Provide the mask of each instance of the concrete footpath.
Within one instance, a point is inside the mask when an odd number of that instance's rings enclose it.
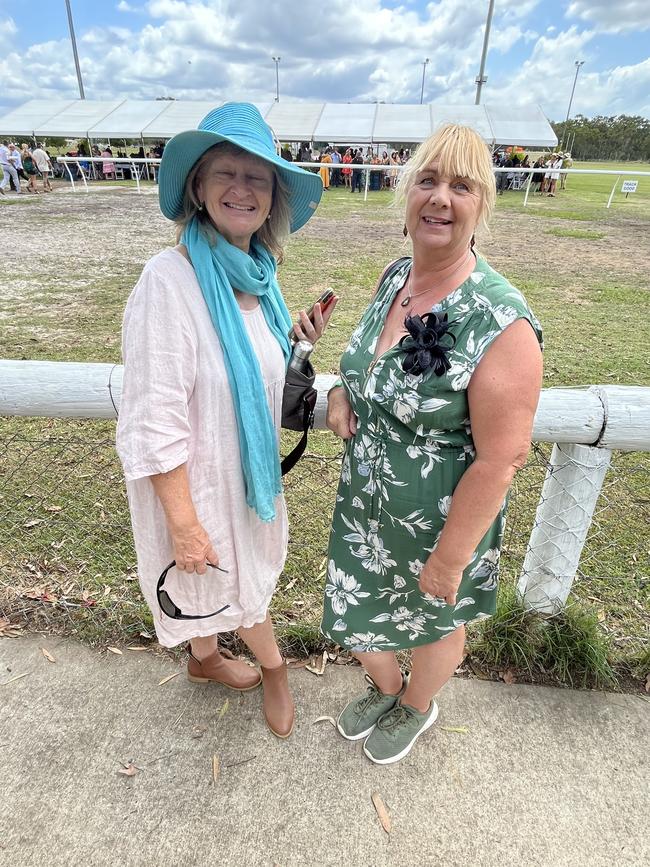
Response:
[[[363,756],[360,743],[345,742],[328,721],[315,722],[319,716],[332,715],[356,692],[364,690],[359,668],[329,665],[321,678],[299,668],[289,672],[299,711],[295,733],[287,742],[276,739],[263,725],[260,690],[241,695],[216,686],[190,685],[180,664],[148,652],[99,653],[69,640],[34,637],[0,639],[0,866],[69,865],[247,865],[348,865],[364,867],[379,865],[647,865],[650,861],[648,774],[650,703],[641,696],[596,693],[455,679],[440,694],[440,719],[399,765],[376,767]],[[383,831],[371,799],[377,791],[390,814],[391,833]],[[138,768],[132,777],[118,772],[131,762]],[[213,780],[213,757],[218,756],[219,772]],[[48,662],[41,647],[57,661]]]

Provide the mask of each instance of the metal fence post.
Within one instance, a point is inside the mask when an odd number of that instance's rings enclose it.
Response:
[[[518,593],[526,607],[542,613],[555,614],[564,607],[575,577],[594,511],[612,454],[611,450],[578,444],[555,444],[537,508],[535,520],[518,585]]]

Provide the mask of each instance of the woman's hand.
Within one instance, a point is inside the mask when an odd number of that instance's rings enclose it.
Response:
[[[456,566],[451,566],[442,562],[434,550],[426,561],[419,575],[419,586],[421,591],[435,597],[443,598],[447,604],[455,605],[457,593],[462,577],[463,569]]]
[[[305,310],[301,310],[298,315],[298,321],[294,324],[293,329],[298,340],[306,340],[313,344],[322,336],[331,316],[332,313],[338,302],[338,297],[335,297],[329,304],[324,314],[320,303],[316,303],[313,308],[313,324]]]
[[[348,439],[355,435],[357,431],[357,418],[353,410],[342,386],[336,386],[328,392],[328,405],[326,419],[326,424],[329,429],[337,435],[344,439]]]
[[[211,543],[207,533],[200,523],[196,522],[195,524],[181,528],[170,528],[174,554],[177,569],[190,573],[205,574],[208,562],[215,566],[219,566],[219,558]]]

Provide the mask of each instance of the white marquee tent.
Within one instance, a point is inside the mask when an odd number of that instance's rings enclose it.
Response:
[[[256,105],[280,141],[312,141],[346,144],[408,144],[421,142],[443,123],[451,121],[474,127],[490,145],[518,145],[530,147],[556,147],[557,139],[541,108],[535,105],[516,107],[481,105],[309,103],[275,102]],[[167,139],[179,132],[196,127],[201,119],[218,103],[210,101],[142,101],[130,100],[98,101],[78,100],[31,100],[0,118],[0,136],[45,139],[56,136],[104,141],[108,139]]]

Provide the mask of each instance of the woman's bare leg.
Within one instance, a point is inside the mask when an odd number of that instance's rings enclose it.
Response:
[[[240,627],[237,631],[239,635],[253,653],[261,665],[266,668],[276,668],[282,664],[282,659],[273,630],[270,617],[268,614],[263,622],[247,628]]]
[[[381,692],[388,695],[396,695],[402,689],[402,674],[394,652],[390,651],[380,651],[378,652],[358,652],[353,654],[360,662]]]
[[[415,648],[412,653],[412,667],[408,685],[400,701],[424,713],[430,707],[432,699],[455,672],[463,656],[465,640],[465,626],[460,626],[453,632],[436,642]]]
[[[192,653],[197,659],[202,660],[212,655],[218,649],[218,637],[216,633],[214,635],[202,637],[195,637],[191,639],[191,643]]]

